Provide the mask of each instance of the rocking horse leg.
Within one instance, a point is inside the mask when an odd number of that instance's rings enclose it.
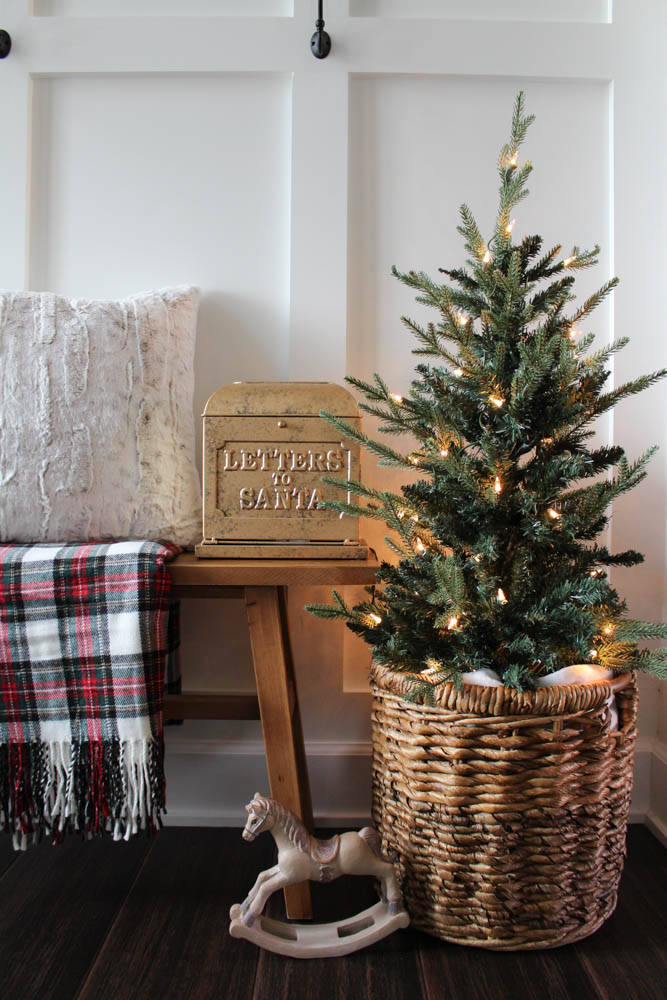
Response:
[[[279,865],[276,865],[259,873],[255,883],[248,893],[245,899],[241,905],[242,913],[245,914],[255,898],[262,884],[277,874],[280,870]]]
[[[389,915],[394,915],[400,912],[404,909],[404,905],[401,891],[397,881],[393,865],[389,865],[389,869],[386,875],[382,880],[382,887],[383,895],[388,905],[388,911]]]
[[[263,882],[249,906],[242,915],[242,921],[246,927],[251,927],[254,923],[256,918],[261,914],[268,899],[275,891],[293,883],[289,876],[281,872],[278,865],[277,870],[275,874]],[[274,868],[269,871],[275,871]]]
[[[382,902],[387,905],[387,911],[389,915],[395,915],[404,909],[402,894],[397,880],[393,864],[384,861],[376,858],[374,863],[369,872],[373,874],[379,881],[380,897]]]

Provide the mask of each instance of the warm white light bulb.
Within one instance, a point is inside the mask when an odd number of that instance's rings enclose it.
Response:
[[[595,649],[591,649],[589,653],[591,659],[595,659],[598,655],[598,651]]]
[[[515,225],[515,219],[513,219],[506,225],[505,230],[507,234],[511,234],[513,229]]]
[[[499,588],[497,592],[497,599],[499,603],[503,605],[507,603],[507,599],[502,588]]]
[[[412,456],[411,460],[415,466],[419,464],[419,457],[417,456]]]
[[[554,520],[557,520],[561,518],[561,514],[557,510],[553,508],[549,508],[547,512],[549,517]]]
[[[373,622],[376,625],[381,624],[382,620],[381,616],[380,616],[375,613],[369,613],[369,617]]]
[[[449,620],[447,628],[448,630],[452,630],[456,628],[459,622],[458,617],[452,616]]]
[[[468,322],[468,317],[463,312],[459,312],[456,318],[459,325],[464,325]]]
[[[509,162],[512,167],[516,167],[518,163],[518,153],[515,152],[511,158]]]
[[[569,257],[565,258],[563,262],[563,266],[566,267],[570,266],[576,259],[575,255]]]
[[[455,369],[453,374],[457,377],[459,377],[463,376],[464,372],[461,368],[456,368],[458,369]]]
[[[391,394],[391,398],[398,404],[402,403],[403,399],[402,395],[396,394]]]
[[[489,401],[497,408],[501,408],[504,404],[505,400],[498,396],[493,395],[489,397]]]
[[[569,334],[569,338],[573,340],[579,335],[580,331],[576,328],[573,325],[570,329]]]
[[[482,259],[483,263],[487,264],[490,263],[491,259],[491,254],[489,250],[487,249]]]
[[[425,547],[421,539],[417,537],[416,541],[415,546],[417,552],[421,554],[425,551]]]
[[[448,449],[444,448],[439,450],[441,451],[439,452],[441,457],[447,457],[449,453]]]
[[[607,635],[609,635],[613,633],[613,626],[611,625],[607,625],[603,628],[603,632]]]
[[[502,490],[502,484],[500,478],[496,475],[495,480],[494,489],[497,494],[499,494]]]

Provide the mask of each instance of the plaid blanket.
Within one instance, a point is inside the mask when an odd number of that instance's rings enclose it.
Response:
[[[23,849],[46,832],[56,841],[70,828],[88,836],[110,832],[115,839],[126,838],[144,827],[153,830],[160,825],[164,804],[162,708],[166,658],[177,659],[177,614],[169,615],[170,576],[164,563],[179,551],[174,545],[143,541],[113,543],[0,545],[0,828],[12,832],[14,848]]]

